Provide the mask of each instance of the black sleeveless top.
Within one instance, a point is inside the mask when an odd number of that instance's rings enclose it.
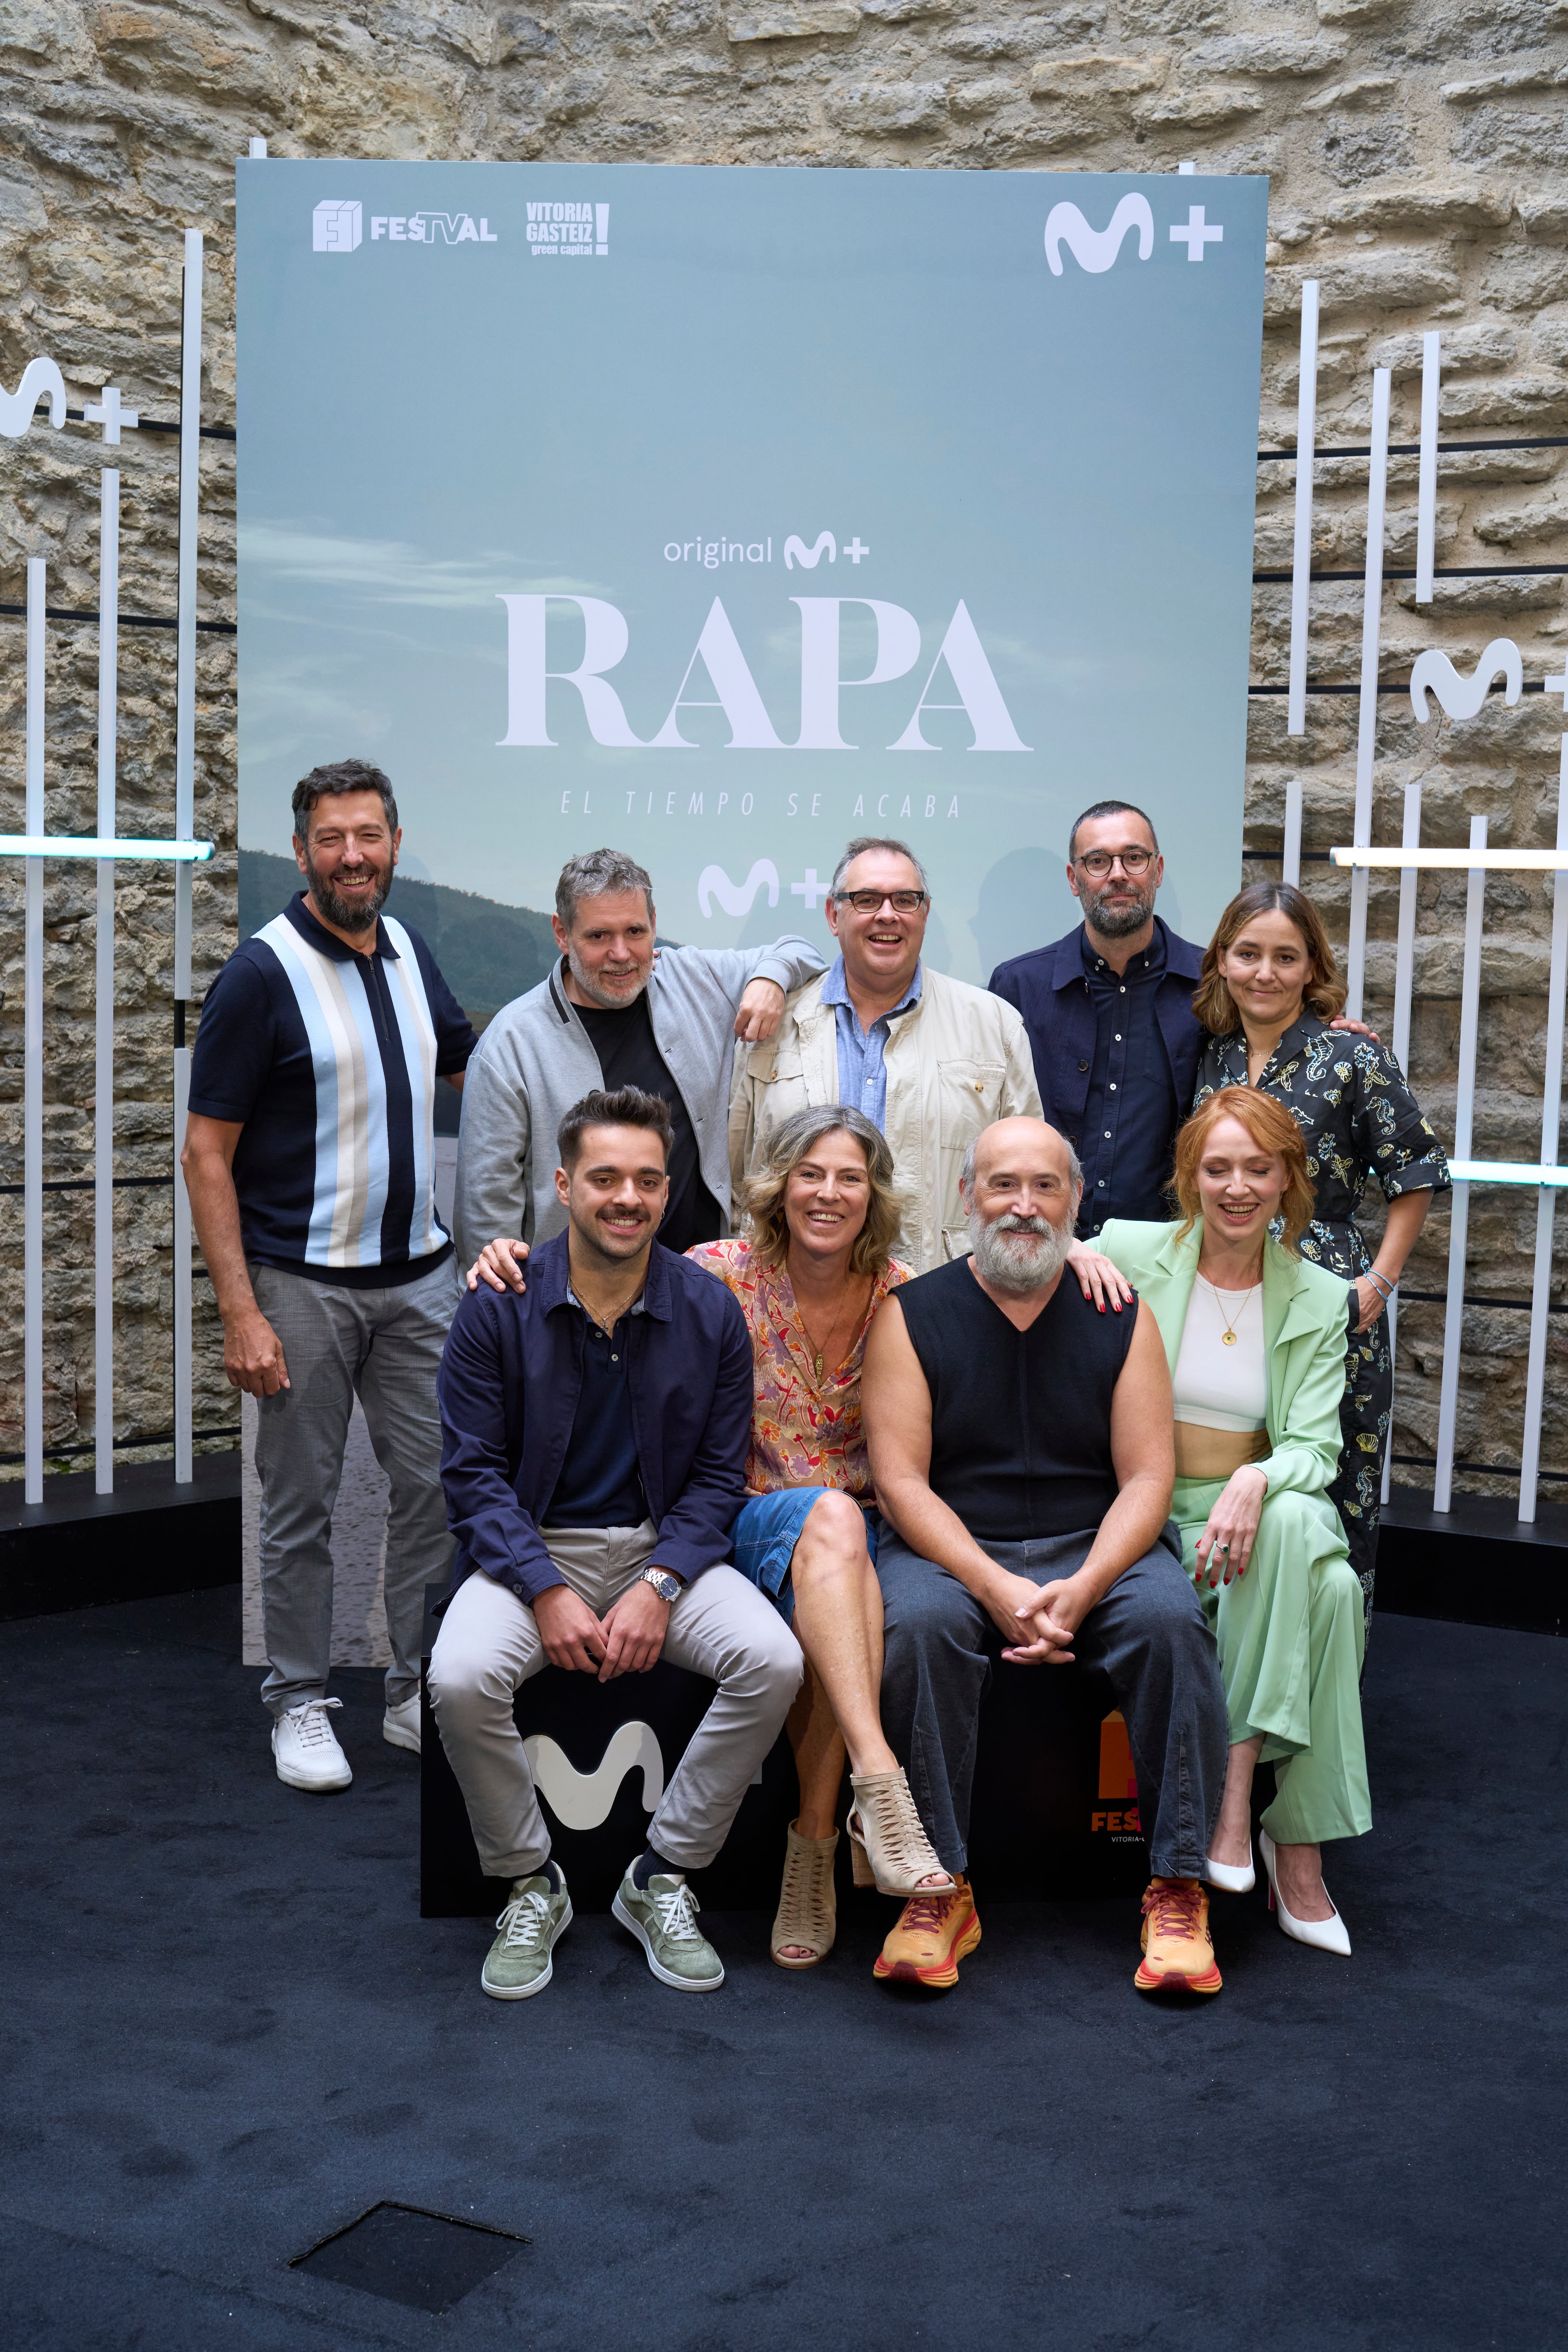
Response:
[[[1138,1307],[1101,1315],[1066,1271],[1049,1302],[1026,1331],[1019,1331],[984,1293],[963,1257],[906,1284],[895,1294],[930,1391],[933,1423],[930,1485],[978,1541],[1016,1541],[1088,1530],[1097,1528],[1119,1493],[1110,1446],[1111,1398],[1131,1341]]]

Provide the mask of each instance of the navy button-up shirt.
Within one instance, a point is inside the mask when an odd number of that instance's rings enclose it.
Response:
[[[1151,1194],[1169,1181],[1173,1138],[1181,1116],[1169,1059],[1156,1017],[1156,991],[1167,967],[1163,932],[1157,927],[1148,950],[1131,958],[1121,974],[1095,950],[1085,929],[1080,955],[1097,1024],[1080,1150],[1085,1180],[1078,1229],[1085,1238],[1097,1234],[1107,1220],[1142,1215]]]
[[[1141,1118],[1107,1143],[1103,1130],[1113,1122],[1101,1117],[1091,1138],[1087,1113],[1100,1044],[1100,1023],[1086,963],[1084,925],[1055,942],[1000,965],[991,975],[990,989],[1018,1010],[1026,1024],[1045,1118],[1067,1137],[1088,1166],[1091,1144],[1113,1153],[1113,1169],[1099,1166],[1080,1204],[1079,1235],[1091,1234],[1111,1215],[1162,1222],[1170,1214],[1163,1191],[1170,1177],[1176,1129],[1193,1104],[1200,1055],[1208,1037],[1192,1011],[1192,997],[1202,970],[1203,950],[1173,934],[1156,916],[1153,931],[1163,950],[1163,969],[1142,994],[1145,1022],[1156,1028],[1166,1057],[1170,1091],[1162,1095],[1169,1122],[1162,1135]],[[1092,1208],[1102,1199],[1118,1202],[1115,1208]],[[1130,988],[1122,1003],[1132,1004],[1135,992]]]
[[[582,1354],[582,1382],[574,1423],[557,1486],[545,1508],[544,1522],[552,1528],[639,1527],[647,1516],[641,1486],[628,1391],[628,1322],[647,1310],[640,1297],[608,1334],[569,1289],[567,1297],[584,1318],[584,1344]]]
[[[562,1579],[539,1533],[561,1478],[584,1385],[585,1317],[570,1296],[568,1235],[564,1232],[533,1251],[525,1294],[497,1294],[484,1285],[464,1295],[451,1326],[437,1384],[443,1433],[442,1472],[448,1521],[458,1543],[452,1590],[478,1568],[528,1601]],[[744,1475],[752,1416],[752,1353],[742,1313],[731,1293],[701,1267],[654,1243],[641,1313],[626,1318],[626,1385],[641,1486],[658,1538],[650,1560],[688,1581],[731,1556],[731,1528],[746,1496]]]

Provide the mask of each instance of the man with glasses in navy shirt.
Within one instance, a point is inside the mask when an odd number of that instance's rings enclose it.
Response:
[[[1111,1218],[1163,1221],[1172,1213],[1167,1199],[1177,1132],[1192,1108],[1199,1060],[1209,1037],[1191,1008],[1205,950],[1172,932],[1152,910],[1164,869],[1152,823],[1135,804],[1110,798],[1087,808],[1069,835],[1067,882],[1084,909],[1084,922],[1066,938],[1001,964],[991,975],[990,990],[1022,1013],[1045,1117],[1078,1152],[1084,1171],[1076,1233],[1080,1241],[1092,1240]],[[1365,1036],[1375,1033],[1342,1016],[1332,1025]]]
[[[206,995],[193,1060],[184,1166],[195,1226],[224,1321],[226,1376],[259,1402],[255,1463],[261,1488],[261,1584],[273,1750],[279,1780],[301,1790],[343,1789],[353,1777],[328,1717],[333,1581],[330,1534],[354,1395],[359,1396],[376,1457],[391,1482],[384,1591],[390,1647],[384,1735],[394,1746],[419,1751],[418,1684],[424,1586],[445,1573],[451,1553],[440,1475],[436,1377],[458,1296],[452,1248],[434,1200],[434,1087],[439,1076],[460,1089],[476,1035],[417,932],[383,915],[402,838],[389,779],[368,762],[346,761],[315,769],[293,792],[295,858],[308,887],[227,961]]]
[[[1070,835],[1067,882],[1085,911],[1082,924],[1062,940],[1002,964],[991,974],[990,989],[1023,1014],[1045,1117],[1078,1152],[1085,1174],[1076,1232],[1089,1240],[1110,1218],[1163,1220],[1176,1132],[1191,1106],[1205,1034],[1191,1008],[1204,950],[1173,934],[1152,910],[1164,869],[1152,824],[1142,811],[1121,800],[1105,800],[1084,811]]]

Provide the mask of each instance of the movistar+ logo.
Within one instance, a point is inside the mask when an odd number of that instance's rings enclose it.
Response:
[[[1107,273],[1120,258],[1129,232],[1136,231],[1136,258],[1142,262],[1152,258],[1155,242],[1154,220],[1150,202],[1142,193],[1130,193],[1120,199],[1104,230],[1096,230],[1076,203],[1066,201],[1054,205],[1047,219],[1044,240],[1047,260],[1053,276],[1063,276],[1062,247],[1066,245],[1081,270],[1090,275]],[[1207,247],[1223,242],[1223,226],[1206,224],[1205,205],[1189,205],[1186,222],[1169,226],[1169,241],[1186,244],[1188,261],[1202,262]]]

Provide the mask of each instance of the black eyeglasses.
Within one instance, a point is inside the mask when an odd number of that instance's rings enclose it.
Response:
[[[1075,861],[1090,877],[1098,880],[1108,875],[1118,861],[1128,877],[1136,877],[1147,871],[1156,853],[1147,849],[1134,846],[1114,853],[1092,851],[1077,857]]]
[[[884,905],[889,905],[899,914],[911,914],[927,902],[927,894],[921,890],[879,891],[867,889],[848,892],[838,891],[834,894],[837,903],[848,905],[862,915],[878,914]]]

